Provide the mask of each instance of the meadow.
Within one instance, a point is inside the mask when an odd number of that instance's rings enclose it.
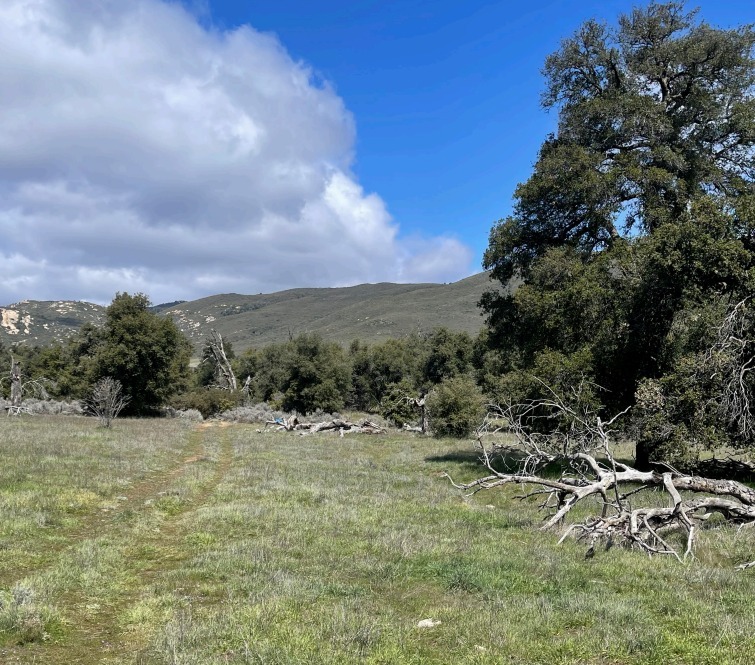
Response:
[[[683,563],[615,548],[585,560],[585,545],[536,531],[542,518],[532,500],[521,501],[515,488],[467,497],[451,486],[444,471],[461,481],[474,478],[480,470],[471,442],[432,439],[410,434],[346,437],[258,431],[258,426],[211,422],[195,425],[176,420],[118,420],[112,430],[99,429],[93,419],[48,416],[0,419],[0,661],[4,663],[137,665],[318,664],[680,663],[691,664],[755,663],[755,569],[735,571],[735,564],[755,558],[755,534],[714,525],[700,536],[694,561]],[[429,628],[417,627],[424,618],[440,622]]]

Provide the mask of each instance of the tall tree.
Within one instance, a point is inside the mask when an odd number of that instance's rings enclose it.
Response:
[[[124,412],[134,414],[145,414],[153,412],[163,404],[170,395],[185,387],[191,350],[191,345],[172,320],[151,312],[149,298],[143,294],[118,293],[106,312],[106,318],[102,335],[102,340],[95,353],[96,378],[111,377],[122,385],[123,393],[130,400]]]
[[[533,261],[549,248],[569,245],[584,255],[612,245],[619,237],[653,232],[666,221],[675,221],[698,196],[714,199],[727,209],[735,226],[752,241],[751,211],[753,195],[755,124],[753,49],[755,33],[750,25],[734,30],[718,30],[696,20],[696,11],[685,12],[683,3],[652,4],[622,16],[614,29],[589,20],[545,62],[546,89],[541,100],[545,108],[559,110],[558,132],[543,143],[532,177],[516,190],[517,203],[513,216],[493,227],[484,265],[503,283],[519,272],[526,276]]]
[[[517,188],[514,214],[493,227],[483,265],[504,285],[516,278],[521,285],[518,290],[486,293],[481,303],[488,315],[490,343],[503,350],[502,368],[510,373],[544,367],[553,377],[574,370],[609,389],[601,398],[613,408],[630,404],[642,379],[663,379],[669,386],[683,363],[711,341],[695,321],[716,322],[714,317],[755,290],[755,32],[751,26],[724,31],[702,23],[678,1],[633,10],[611,28],[590,20],[546,60],[544,106],[559,110],[558,133],[545,139],[531,178]],[[652,442],[644,441],[638,449],[638,465],[648,462]]]

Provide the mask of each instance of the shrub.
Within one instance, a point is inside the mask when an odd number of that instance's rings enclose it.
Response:
[[[189,422],[199,422],[203,421],[203,417],[200,411],[194,409],[178,410],[170,406],[163,408],[163,415],[167,418],[176,418],[185,420]]]
[[[226,421],[244,423],[257,423],[275,420],[277,418],[283,418],[287,416],[281,411],[275,409],[266,403],[261,403],[251,406],[239,406],[224,412],[219,415],[220,419]]]
[[[129,398],[123,394],[121,383],[111,377],[104,377],[96,382],[93,387],[90,395],[86,401],[87,410],[93,415],[98,418],[100,425],[107,428],[111,427],[112,422],[128,404]]]
[[[244,396],[241,392],[235,392],[214,388],[200,389],[178,395],[171,399],[170,406],[179,411],[190,410],[194,409],[200,412],[203,418],[207,418],[221,414],[238,406],[242,403]]]
[[[484,415],[484,397],[472,379],[466,376],[460,376],[444,380],[428,394],[426,401],[429,422],[432,430],[436,436],[448,436],[460,438],[471,434],[480,423]]]
[[[416,406],[412,403],[412,399],[419,396],[412,382],[408,378],[399,382],[391,384],[387,387],[385,394],[381,400],[379,414],[387,420],[393,423],[398,427],[402,427],[406,424],[419,422],[421,415]]]

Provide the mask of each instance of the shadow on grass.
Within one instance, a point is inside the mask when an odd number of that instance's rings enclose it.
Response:
[[[481,450],[467,449],[448,452],[442,455],[429,456],[424,458],[424,462],[451,463],[477,470],[485,470]],[[501,449],[491,456],[492,468],[499,472],[506,473],[512,473],[521,467],[521,462],[526,456],[523,452],[517,449],[507,447]]]
[[[500,473],[517,473],[523,471],[523,463],[528,456],[525,452],[517,448],[507,446],[498,449],[490,458],[492,469]],[[467,449],[448,452],[442,455],[429,456],[424,458],[424,462],[451,463],[477,471],[482,471],[486,468],[480,451]],[[570,466],[563,460],[557,460],[529,470],[529,474],[552,479],[559,478]],[[598,460],[607,465],[608,460]],[[627,460],[627,464],[633,464],[633,460]],[[616,460],[622,462],[625,460]]]

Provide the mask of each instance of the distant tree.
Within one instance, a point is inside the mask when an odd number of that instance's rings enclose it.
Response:
[[[431,429],[436,436],[447,436],[459,438],[470,435],[480,423],[484,415],[484,397],[470,376],[456,376],[444,380],[432,389],[426,400],[429,423]]]
[[[284,359],[285,376],[282,387],[283,399],[283,408],[306,414],[319,409],[330,412],[338,411],[344,408],[351,386],[351,368],[345,353],[338,343],[324,341],[318,334],[303,334],[293,339],[289,344],[288,353]]]
[[[291,342],[275,343],[268,345],[256,352],[255,365],[256,370],[252,382],[254,398],[259,401],[271,403],[280,409],[281,405],[284,387],[288,374],[288,358],[291,352]],[[247,351],[244,357],[250,356],[251,351]]]
[[[339,344],[323,340],[318,334],[302,334],[285,343],[271,344],[255,353],[252,360],[251,352],[246,352],[247,362],[253,362],[254,375],[250,385],[254,399],[271,403],[276,407],[305,414],[310,413],[318,409],[331,412],[343,409],[351,392],[351,366],[348,356]]]
[[[352,344],[349,351],[349,356],[352,368],[352,394],[349,402],[356,408],[369,411],[377,410],[391,387],[400,382],[406,382],[411,393],[416,393],[422,381],[422,368],[427,350],[419,345],[423,344],[415,335],[407,338],[397,339],[389,339],[381,343],[368,346],[357,342]]]
[[[160,316],[150,311],[150,300],[143,294],[118,293],[106,312],[101,341],[94,351],[94,379],[111,377],[122,385],[123,393],[130,401],[123,412],[138,415],[152,413],[165,403],[170,395],[186,388],[191,345],[170,318]]]
[[[415,384],[407,378],[388,385],[380,402],[379,411],[380,415],[399,427],[407,426],[418,428],[423,432],[427,430],[425,403],[425,395],[417,391]]]
[[[427,338],[425,344],[427,349],[423,365],[423,382],[428,386],[440,383],[444,380],[468,372],[471,367],[473,351],[473,340],[467,332],[454,332],[444,328],[440,328],[433,331]]]

